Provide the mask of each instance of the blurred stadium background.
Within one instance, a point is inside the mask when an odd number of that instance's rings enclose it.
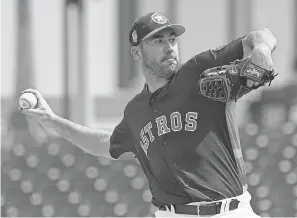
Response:
[[[153,215],[156,208],[150,204],[151,194],[144,175],[136,161],[114,161],[89,155],[57,136],[50,130],[44,129],[33,121],[17,112],[18,98],[22,90],[30,87],[38,89],[48,101],[56,113],[63,117],[84,125],[112,130],[121,117],[124,106],[132,96],[141,90],[144,81],[138,68],[130,56],[128,33],[133,22],[140,15],[153,11],[163,12],[174,22],[182,23],[188,30],[180,39],[181,58],[185,60],[206,49],[217,47],[256,28],[267,27],[274,33],[278,40],[278,47],[274,53],[275,69],[279,74],[272,87],[264,88],[245,97],[238,102],[238,121],[248,176],[249,190],[253,196],[252,205],[256,213],[265,217],[297,217],[297,160],[296,156],[297,142],[297,41],[297,0],[251,0],[247,1],[227,0],[36,0],[1,0],[2,7],[1,128],[1,216],[26,217],[52,216],[56,217],[91,216],[95,217],[118,216],[141,217]]]

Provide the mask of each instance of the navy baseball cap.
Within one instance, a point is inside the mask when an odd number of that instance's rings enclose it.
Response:
[[[183,34],[185,31],[185,27],[179,24],[171,24],[171,23],[165,16],[160,13],[154,12],[152,12],[136,20],[132,27],[132,28],[129,34],[129,39],[131,46],[135,46],[139,45],[141,41],[151,36],[164,29],[168,28],[172,29],[175,34],[175,36],[179,36]]]

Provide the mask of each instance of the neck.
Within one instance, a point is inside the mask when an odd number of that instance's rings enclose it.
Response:
[[[154,92],[163,86],[168,82],[168,79],[160,77],[158,77],[152,74],[153,73],[144,72],[144,74],[146,81],[147,86],[148,84],[149,91],[153,93]]]

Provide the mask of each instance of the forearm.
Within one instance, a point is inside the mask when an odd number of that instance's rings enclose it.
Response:
[[[48,119],[49,120],[45,123],[56,131],[59,135],[75,145],[85,151],[91,154],[98,156],[110,157],[109,152],[109,143],[111,132],[106,131],[98,129],[94,129],[77,124],[68,120],[55,115]]]

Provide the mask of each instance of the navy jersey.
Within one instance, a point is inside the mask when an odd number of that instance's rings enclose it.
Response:
[[[242,194],[246,181],[235,119],[235,102],[224,103],[212,100],[199,95],[197,91],[197,82],[201,73],[208,68],[228,64],[234,60],[243,58],[242,37],[219,49],[206,51],[195,56],[183,65],[172,80],[165,86],[153,93],[149,92],[146,87],[127,104],[122,121],[116,127],[111,137],[110,144],[110,153],[113,158],[117,158],[125,152],[133,152],[138,159],[147,178],[153,196],[152,203],[156,206],[167,204],[182,204],[192,202],[217,200]]]

